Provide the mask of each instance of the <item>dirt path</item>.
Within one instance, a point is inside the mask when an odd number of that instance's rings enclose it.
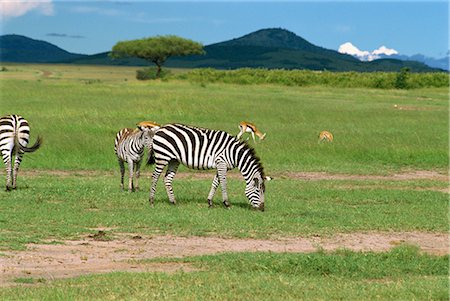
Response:
[[[284,172],[271,174],[275,179],[279,178],[288,179],[288,178],[312,181],[323,180],[376,180],[397,181],[420,180],[425,180],[423,179],[449,182],[449,175],[440,173],[436,171],[419,170],[415,170],[387,175],[369,175],[347,174],[338,174],[323,172]],[[20,173],[26,176],[39,176],[50,175],[63,177],[78,176],[111,176],[119,174],[115,172],[88,170],[25,170]],[[200,172],[178,172],[176,176],[178,178],[211,179],[214,177],[214,172],[198,171]],[[240,178],[242,177],[240,173],[235,171],[230,171],[227,176],[234,178]],[[151,171],[143,171],[140,175],[151,177]]]
[[[274,179],[294,179],[302,181],[342,180],[371,180],[395,182],[421,180],[431,180],[449,183],[449,175],[437,172],[438,171],[416,170],[414,171],[409,171],[388,175],[369,175],[347,174],[336,174],[324,172],[284,172],[271,174]],[[72,170],[68,171],[62,170],[28,170],[20,172],[25,176],[31,177],[48,175],[52,176],[63,177],[80,176],[87,177],[110,176],[118,176],[118,173],[105,171],[85,170]],[[394,186],[391,184],[390,186],[376,185],[363,185],[347,186],[339,185],[343,188],[380,188],[406,190],[424,190],[437,191],[446,193],[450,193],[450,187],[448,184],[446,188],[438,187],[410,187]],[[214,172],[208,172],[202,171],[200,172],[181,172],[177,173],[176,178],[180,179],[203,179],[212,180]],[[242,175],[236,171],[232,171],[227,174],[228,178],[242,179]],[[142,177],[151,178],[151,171],[140,172]]]
[[[281,252],[314,252],[320,248],[329,251],[344,248],[356,251],[370,251],[379,252],[386,251],[402,243],[417,245],[424,252],[437,255],[449,254],[449,248],[448,234],[411,232],[403,233],[363,233],[341,234],[328,238],[313,237],[281,238],[277,240],[237,239],[228,239],[213,237],[185,237],[167,236],[145,237],[134,234],[118,234],[111,240],[103,242],[103,232],[99,230],[99,235],[90,236],[78,241],[67,241],[62,244],[31,244],[27,246],[29,250],[17,252],[12,251],[2,252],[0,259],[1,272],[0,277],[0,287],[14,285],[14,279],[21,278],[53,279],[74,277],[87,274],[102,273],[114,271],[154,271],[173,272],[179,270],[187,272],[195,270],[192,266],[181,263],[144,263],[135,261],[161,257],[182,257],[229,252],[262,251]]]

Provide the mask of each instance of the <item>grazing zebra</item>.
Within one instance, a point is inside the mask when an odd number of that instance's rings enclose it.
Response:
[[[118,159],[121,173],[121,189],[124,190],[124,178],[125,168],[124,163],[127,162],[129,170],[129,180],[128,189],[130,192],[139,189],[139,180],[141,163],[144,152],[144,147],[146,147],[150,150],[154,133],[159,127],[159,125],[153,122],[145,122],[137,123],[137,129],[125,128],[118,132],[115,139],[115,147],[114,149]],[[133,175],[135,175],[135,187],[133,181]]]
[[[264,210],[264,193],[265,189],[263,168],[253,149],[244,142],[223,131],[206,129],[178,124],[169,124],[160,128],[153,138],[153,146],[152,151],[156,165],[153,174],[149,202],[153,206],[157,182],[165,166],[168,166],[164,181],[169,200],[172,204],[176,203],[172,187],[172,181],[180,163],[192,169],[216,169],[217,171],[212,183],[211,189],[208,196],[208,203],[211,208],[213,197],[219,184],[221,183],[223,202],[226,207],[230,206],[228,199],[226,174],[228,169],[232,169],[236,167],[241,171],[246,183],[245,193],[253,208]]]
[[[40,146],[42,142],[42,138],[38,137],[36,142],[32,147],[27,147],[29,141],[30,129],[27,119],[26,121],[22,116],[16,115],[7,115],[0,118],[0,149],[6,168],[6,191],[10,191],[12,189],[16,189],[16,185],[17,175],[24,153],[36,151]],[[14,159],[14,164],[12,163]]]

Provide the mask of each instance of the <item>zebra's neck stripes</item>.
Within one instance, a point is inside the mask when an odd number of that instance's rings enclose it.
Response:
[[[169,194],[172,190],[171,185],[171,180],[176,172],[179,163],[193,169],[217,169],[219,178],[213,182],[213,186],[210,195],[214,195],[215,190],[219,183],[225,182],[226,172],[227,169],[239,168],[248,186],[253,185],[253,178],[258,177],[258,183],[263,183],[263,168],[252,147],[223,131],[213,130],[188,126],[180,124],[170,124],[163,127],[154,135],[153,148],[156,163],[150,200],[153,200],[155,184],[165,166],[172,162],[179,162],[171,164],[171,170],[167,173],[171,175],[166,182],[166,186]],[[253,188],[253,186],[246,188],[247,196],[252,195],[251,203],[256,207],[260,205],[261,194],[263,194],[261,187]],[[223,194],[224,202],[227,202],[226,187],[221,186],[223,191],[225,187],[225,194]],[[173,195],[168,195],[171,201],[175,199]],[[254,193],[249,193],[252,191],[257,191]]]

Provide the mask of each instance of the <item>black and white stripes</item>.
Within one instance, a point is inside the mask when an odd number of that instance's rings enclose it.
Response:
[[[253,207],[264,210],[264,176],[262,166],[254,151],[250,146],[227,133],[223,131],[206,129],[178,124],[168,124],[158,130],[153,138],[153,151],[156,164],[152,179],[152,184],[150,192],[150,203],[153,205],[157,181],[165,166],[168,166],[164,181],[168,196],[171,203],[176,203],[172,187],[172,181],[180,163],[192,169],[217,169],[208,198],[208,204],[212,206],[212,199],[219,184],[221,185],[223,202],[227,207],[229,206],[226,179],[227,170],[237,167],[241,172],[246,182],[245,193]]]
[[[39,136],[36,142],[32,147],[27,147],[29,141],[30,129],[27,119],[26,121],[22,116],[16,115],[7,115],[0,118],[0,150],[4,162],[6,166],[6,190],[8,191],[16,188],[17,173],[24,154],[26,152],[34,152],[40,147],[42,140]]]
[[[139,190],[139,181],[141,161],[144,154],[144,147],[151,148],[153,134],[159,127],[148,126],[139,124],[136,129],[125,128],[119,131],[116,136],[114,149],[118,159],[121,173],[121,188],[124,189],[124,178],[125,168],[124,163],[127,162],[129,170],[129,178],[128,191]],[[133,182],[133,175],[135,175],[135,182]]]

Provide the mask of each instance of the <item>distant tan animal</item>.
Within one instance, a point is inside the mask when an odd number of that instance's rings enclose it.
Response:
[[[321,131],[319,134],[319,143],[324,142],[332,142],[334,138],[332,133],[331,133],[328,131]]]
[[[161,126],[161,125],[152,121],[143,121],[137,124],[138,129],[139,128],[145,127],[149,128],[153,128],[153,130],[156,130],[160,128]]]
[[[259,138],[260,140],[264,140],[266,133],[264,133],[264,134],[257,129],[255,125],[249,122],[243,121],[239,123],[239,126],[240,132],[238,133],[237,138],[240,139],[242,135],[246,132],[251,133],[253,140],[256,144],[255,135],[256,134]]]

